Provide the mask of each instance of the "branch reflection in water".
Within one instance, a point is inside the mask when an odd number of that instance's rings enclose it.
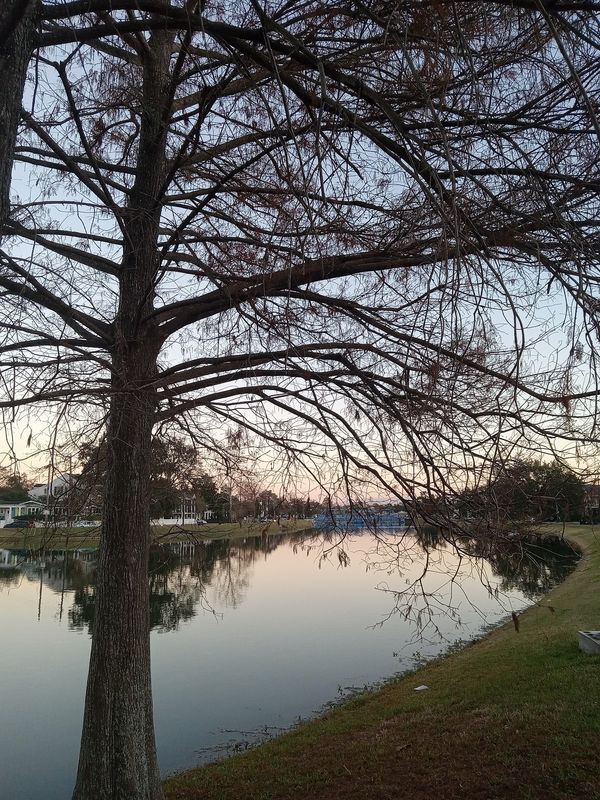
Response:
[[[493,623],[532,602],[564,577],[577,557],[564,541],[506,541],[493,548],[481,540],[461,539],[458,552],[440,533],[380,532],[376,535],[354,531],[350,536],[339,533],[287,536],[261,536],[237,540],[167,542],[151,551],[150,582],[154,698],[160,763],[164,772],[190,767],[227,747],[233,732],[283,729],[335,699],[339,688],[372,684],[410,666],[416,649],[426,658],[440,652],[453,642],[477,635],[487,623]],[[0,796],[20,800],[62,800],[68,793],[75,768],[90,631],[94,623],[96,550],[83,547],[77,551],[0,549],[0,613],[4,622],[0,678],[3,690],[0,750],[6,757],[0,780]],[[35,752],[37,770],[27,768]]]
[[[251,570],[258,558],[265,560],[280,547],[289,547],[294,554],[311,557],[319,569],[327,562],[344,569],[358,560],[373,577],[373,587],[391,596],[392,605],[383,618],[372,622],[380,625],[397,613],[413,623],[415,638],[443,635],[435,620],[441,616],[448,616],[460,623],[460,607],[466,604],[485,621],[486,611],[478,607],[477,598],[466,591],[465,583],[472,590],[474,579],[508,612],[512,609],[506,595],[517,591],[531,602],[564,579],[579,557],[567,541],[558,537],[526,536],[514,540],[484,542],[475,538],[452,543],[433,529],[404,531],[329,533],[249,537],[242,540],[176,541],[154,546],[151,551],[149,578],[151,628],[159,632],[174,631],[201,611],[221,616],[224,609],[237,609],[251,586]],[[23,577],[33,578],[34,574],[55,594],[74,593],[68,616],[70,628],[92,631],[94,617],[96,548],[85,548],[68,551],[47,549],[41,551],[7,550],[0,574],[0,587],[18,586]]]

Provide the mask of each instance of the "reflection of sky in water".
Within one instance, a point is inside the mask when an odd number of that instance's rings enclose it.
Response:
[[[277,538],[228,547],[223,543],[208,545],[180,560],[175,553],[153,559],[153,678],[159,759],[165,773],[195,764],[200,748],[210,747],[265,726],[287,726],[337,697],[339,687],[363,686],[410,666],[412,653],[437,654],[450,641],[475,635],[482,627],[527,604],[523,594],[513,589],[495,600],[485,586],[500,583],[485,562],[458,558],[448,548],[430,551],[427,572],[413,594],[411,587],[423,572],[424,551],[410,538],[399,551],[388,545],[375,546],[370,536],[357,536],[343,543],[350,562],[344,568],[334,550],[324,560],[322,546],[294,545]],[[63,800],[69,795],[76,765],[89,649],[88,623],[93,602],[89,566],[76,562],[67,572],[61,618],[62,561],[47,562],[40,605],[40,574],[33,565],[23,565],[26,574],[0,570],[0,610],[2,622],[0,688],[0,796],[20,800]],[[420,610],[424,639],[420,639],[415,623]],[[398,590],[410,590],[406,597],[397,598]],[[454,613],[443,613],[449,604]]]

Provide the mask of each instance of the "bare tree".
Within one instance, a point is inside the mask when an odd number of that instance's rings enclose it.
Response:
[[[107,460],[95,623],[75,800],[156,800],[162,796],[153,735],[148,622],[149,468],[152,431],[182,430],[208,452],[227,457],[233,431],[262,442],[256,457],[295,480],[302,475],[334,497],[386,492],[416,502],[421,494],[439,505],[453,491],[485,478],[495,462],[515,450],[551,451],[588,442],[595,425],[598,257],[598,23],[592,2],[352,2],[341,4],[287,0],[170,4],[161,0],[76,1],[40,7],[31,46],[35,54],[13,155],[18,168],[10,219],[3,210],[0,288],[3,293],[0,347],[4,394],[0,406],[13,416],[42,413],[77,426],[106,421]],[[13,111],[20,84],[11,81],[4,105]],[[5,29],[10,42],[27,18],[27,10]],[[14,144],[0,140],[2,164],[9,163]]]
[[[4,223],[9,215],[10,182],[16,139],[27,69],[33,48],[33,38],[35,30],[35,11],[36,3],[31,0],[0,0],[0,70],[5,82],[0,97],[0,223]]]

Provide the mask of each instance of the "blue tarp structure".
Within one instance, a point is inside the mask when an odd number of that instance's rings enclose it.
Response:
[[[322,530],[360,530],[365,529],[374,530],[406,528],[410,525],[410,517],[404,512],[394,512],[390,511],[376,512],[365,509],[355,509],[351,511],[339,511],[333,510],[321,513],[314,518],[313,524],[315,529]]]

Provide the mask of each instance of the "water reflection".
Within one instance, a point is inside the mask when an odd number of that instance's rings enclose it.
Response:
[[[531,600],[550,591],[554,586],[563,581],[581,556],[563,537],[530,536],[519,542],[506,541],[498,543],[488,544],[483,548],[473,544],[471,548],[472,554],[485,559],[490,565],[494,573],[501,578],[498,588],[500,592],[518,591]]]
[[[159,763],[165,772],[186,768],[216,753],[231,739],[231,732],[282,729],[311,714],[336,697],[339,687],[364,687],[412,666],[416,648],[425,657],[439,654],[450,642],[478,635],[484,624],[496,622],[562,578],[574,559],[563,542],[504,543],[493,551],[476,542],[461,541],[458,554],[438,531],[416,536],[405,531],[374,537],[367,532],[350,536],[262,536],[232,541],[170,542],[152,550],[149,580],[151,606],[153,683]],[[0,612],[3,622],[0,667],[2,702],[0,797],[15,800],[62,800],[69,795],[76,766],[90,637],[94,621],[96,550],[87,548],[76,550],[0,550]]]
[[[8,566],[0,569],[0,587],[10,587],[18,585],[22,577],[21,572],[18,566]]]
[[[441,643],[452,644],[457,638],[471,637],[474,619],[484,626],[520,610],[523,604],[518,598],[529,601],[537,599],[566,577],[579,559],[579,554],[563,538],[550,536],[475,538],[456,536],[452,532],[428,528],[421,531],[396,531],[394,535],[379,535],[370,537],[368,547],[361,552],[361,557],[369,570],[380,577],[376,588],[389,599],[387,609],[376,624],[381,626],[398,617],[406,626],[404,648],[426,644],[430,655],[439,652]],[[331,553],[336,553],[341,564],[347,564],[347,555],[332,546]],[[355,549],[351,538],[348,549]],[[335,535],[329,539],[334,545]]]
[[[529,537],[523,540],[483,543],[479,540],[461,540],[457,548],[434,528],[419,532],[390,532],[373,537],[367,532],[346,537],[331,533],[250,537],[241,540],[183,541],[153,546],[149,557],[150,628],[160,633],[174,631],[201,611],[220,615],[223,609],[235,609],[243,602],[251,582],[252,568],[258,559],[265,560],[280,547],[290,548],[296,555],[314,556],[317,565],[332,559],[340,568],[350,565],[350,555],[361,558],[369,570],[380,578],[377,588],[390,594],[393,600],[388,618],[397,612],[413,619],[417,630],[422,633],[424,613],[429,623],[439,613],[456,616],[459,610],[437,589],[432,589],[431,580],[440,575],[444,586],[450,583],[460,585],[465,576],[477,576],[481,584],[497,597],[515,591],[532,600],[563,580],[579,557],[569,543],[559,537]],[[40,582],[40,591],[47,589],[61,597],[59,616],[62,620],[65,595],[69,597],[68,622],[70,629],[91,633],[94,621],[96,548],[70,550],[0,550],[0,589],[18,586],[21,580]]]

